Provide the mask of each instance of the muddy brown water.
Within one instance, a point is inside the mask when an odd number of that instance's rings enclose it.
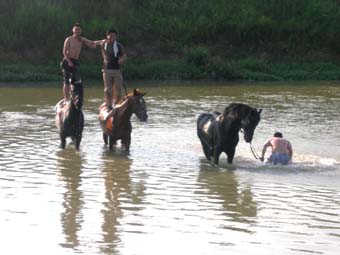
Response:
[[[129,81],[128,90],[138,86],[147,93],[146,97],[149,119],[147,123],[138,122],[136,116],[132,117],[133,126],[131,150],[128,155],[118,147],[111,151],[104,146],[98,119],[98,109],[103,97],[102,84],[98,82],[85,86],[85,99],[84,103],[85,127],[80,150],[75,152],[73,144],[68,144],[65,150],[58,149],[59,141],[54,122],[54,106],[61,96],[61,87],[54,84],[0,84],[0,254],[7,254],[189,254],[338,254],[340,246],[340,84],[336,82],[272,83],[146,82]],[[231,102],[241,102],[263,109],[262,119],[255,132],[253,143],[259,154],[264,142],[276,131],[280,131],[293,143],[294,163],[288,166],[270,166],[256,160],[242,137],[237,148],[233,166],[229,166],[224,155],[220,158],[220,167],[212,166],[204,157],[196,132],[195,122],[198,114],[211,110],[221,111]]]

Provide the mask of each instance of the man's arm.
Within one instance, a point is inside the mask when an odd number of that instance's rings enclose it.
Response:
[[[63,55],[65,60],[67,60],[69,66],[72,67],[73,67],[73,65],[72,61],[71,61],[69,56],[70,42],[70,37],[69,37],[65,39],[63,49]]]
[[[83,42],[87,47],[91,48],[95,48],[99,45],[102,45],[105,40],[102,40],[92,41],[84,37],[81,37],[82,44]]]
[[[122,56],[119,58],[118,63],[120,65],[124,63],[125,63],[125,62],[127,58],[124,47],[121,45],[122,52]]]
[[[290,142],[288,142],[288,146],[287,146],[289,158],[290,162],[292,160],[293,152],[292,146]]]
[[[264,145],[262,151],[262,153],[260,159],[262,161],[264,161],[264,156],[266,152],[267,148],[267,147],[271,146],[270,140],[265,144]]]

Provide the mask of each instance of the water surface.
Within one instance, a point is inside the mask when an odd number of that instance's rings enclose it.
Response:
[[[54,105],[61,97],[61,87],[53,84],[1,84],[0,89],[0,254],[219,254],[311,254],[338,254],[340,247],[340,83],[208,83],[128,82],[128,90],[138,86],[147,93],[146,100],[149,118],[148,123],[140,123],[134,116],[131,150],[128,155],[118,147],[111,151],[103,145],[102,136],[98,120],[98,108],[104,99],[100,82],[86,85],[84,106],[85,126],[80,150],[75,152],[73,144],[68,144],[64,151],[59,148],[58,134],[54,124]],[[290,166],[269,166],[254,159],[247,144],[241,138],[236,153],[233,166],[229,166],[224,155],[220,158],[220,167],[214,167],[205,159],[196,133],[195,120],[200,113],[212,110],[222,111],[230,102],[241,102],[263,109],[261,122],[256,130],[253,143],[258,153],[266,140],[276,131],[280,131],[293,143],[294,161]]]

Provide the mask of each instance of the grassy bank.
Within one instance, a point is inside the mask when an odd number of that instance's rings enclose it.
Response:
[[[231,79],[258,80],[331,80],[338,79],[340,71],[340,45],[338,41],[340,34],[340,2],[333,0],[259,0],[255,1],[243,0],[234,1],[182,0],[167,1],[163,0],[132,0],[122,1],[114,0],[88,1],[70,0],[1,0],[0,8],[5,11],[0,16],[0,81],[42,81],[61,80],[61,74],[57,60],[61,58],[62,45],[66,36],[70,35],[72,24],[77,21],[83,25],[83,35],[90,39],[103,39],[105,30],[112,27],[119,31],[118,39],[124,45],[128,55],[128,61],[124,67],[124,76],[128,79]],[[97,51],[85,50],[81,53],[82,67],[81,73],[84,78],[101,79],[101,56]]]
[[[203,58],[191,59],[161,60],[130,60],[124,66],[123,72],[125,79],[180,80],[211,79],[240,80],[269,81],[288,80],[338,80],[340,77],[340,65],[329,62],[293,63],[271,62],[249,58],[229,60],[225,60],[219,57],[215,57],[210,59],[201,59]],[[0,82],[6,82],[17,81],[22,82],[33,81],[61,81],[62,77],[61,71],[59,67],[59,63],[39,64],[21,63],[19,64],[2,64],[0,68]],[[83,79],[101,79],[101,65],[96,63],[90,63],[83,62],[81,66],[81,72]]]

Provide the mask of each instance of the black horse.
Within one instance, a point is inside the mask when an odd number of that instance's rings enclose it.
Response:
[[[132,93],[128,94],[122,101],[122,102],[114,106],[113,110],[109,111],[108,107],[103,103],[100,107],[99,119],[101,127],[103,131],[103,137],[105,145],[109,144],[109,148],[112,149],[117,140],[121,140],[121,144],[124,146],[126,151],[129,151],[130,146],[131,142],[131,137],[132,127],[130,119],[133,113],[135,114],[140,121],[147,121],[148,116],[145,102],[143,98],[145,94],[138,89],[134,89]]]
[[[218,165],[220,156],[222,152],[227,153],[228,163],[232,164],[235,153],[235,149],[239,141],[239,131],[243,128],[244,136],[244,140],[248,143],[252,142],[254,131],[260,120],[260,116],[262,109],[258,110],[256,108],[252,108],[247,105],[239,103],[233,103],[226,107],[224,113],[222,114],[218,112],[208,113],[204,113],[199,116],[197,120],[197,134],[201,142],[205,156],[209,161],[213,157],[214,164]]]
[[[83,104],[83,88],[82,83],[76,83],[71,85],[71,100],[67,102],[63,99],[58,102],[55,108],[56,113],[55,122],[59,132],[61,142],[60,146],[63,150],[66,145],[66,138],[70,136],[75,144],[75,147],[78,151],[81,142],[84,125],[84,117],[81,109]]]

